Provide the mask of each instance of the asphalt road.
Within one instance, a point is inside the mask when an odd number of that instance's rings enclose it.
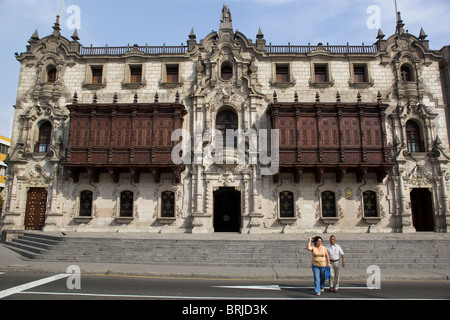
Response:
[[[154,300],[152,306],[167,306],[170,314],[182,316],[189,315],[216,318],[220,315],[225,318],[259,316],[271,319],[270,313],[279,313],[280,308],[293,311],[302,302],[327,301],[331,302],[336,301],[340,303],[353,301],[383,301],[412,300],[416,302],[428,300],[450,300],[450,281],[382,281],[380,289],[368,289],[365,283],[354,281],[342,282],[339,293],[332,293],[327,290],[319,297],[315,296],[311,281],[292,281],[201,279],[161,278],[141,276],[105,275],[54,274],[8,272],[0,274],[0,302],[11,300]]]

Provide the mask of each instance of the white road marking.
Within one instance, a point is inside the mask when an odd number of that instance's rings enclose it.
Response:
[[[348,289],[355,290],[381,290],[377,288],[361,287],[339,287],[339,290],[344,289],[344,290]],[[294,287],[282,286],[281,289],[314,289],[314,287]],[[325,287],[325,290],[329,290],[330,289],[329,287]]]
[[[65,278],[70,276],[72,274],[63,273],[65,274],[61,274],[55,275],[50,277],[35,281],[15,287],[1,291],[0,292],[0,299],[7,297],[11,295],[19,293],[29,289],[33,288],[52,282]]]
[[[106,298],[126,298],[135,299],[139,298],[146,299],[160,299],[183,300],[262,300],[260,301],[267,300],[314,300],[374,300],[418,300],[414,298],[346,298],[340,297],[334,298],[312,297],[311,298],[305,297],[220,297],[222,296],[217,297],[185,296],[167,296],[145,295],[135,295],[113,294],[106,294],[84,293],[75,293],[67,292],[69,293],[47,292],[33,292],[27,291],[22,294],[39,295],[45,295],[68,296],[80,296]],[[435,299],[419,299],[422,300],[437,300]]]
[[[276,285],[267,285],[263,286],[212,286],[215,288],[219,288],[236,289],[240,289],[259,290],[274,290],[279,291],[281,290],[280,286]]]
[[[212,286],[215,288],[237,289],[260,290],[274,290],[279,291],[283,289],[315,289],[312,287],[305,287],[289,286],[269,285],[263,286],[259,285],[261,286]],[[340,287],[339,290],[344,289],[348,289],[359,290],[363,289],[368,290],[372,288],[364,287]],[[326,288],[324,289],[330,289],[328,288],[330,287]]]

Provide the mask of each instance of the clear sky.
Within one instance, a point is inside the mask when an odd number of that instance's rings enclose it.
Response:
[[[255,41],[259,26],[268,43],[283,45],[290,43],[294,45],[315,44],[319,42],[341,45],[348,42],[352,45],[371,44],[376,41],[377,30],[374,26],[379,25],[387,38],[395,32],[395,11],[394,0],[217,0],[65,0],[61,22],[63,36],[70,38],[74,31],[72,28],[78,24],[80,41],[84,46],[106,46],[124,46],[128,44],[171,45],[185,44],[193,27],[198,41],[214,30],[218,30],[221,10],[225,2],[232,12],[233,27]],[[28,39],[37,28],[40,38],[51,34],[56,15],[60,13],[62,0],[0,0],[0,135],[10,136],[11,117],[16,99],[19,70],[19,63],[15,60],[14,52],[25,52]],[[397,0],[405,25],[405,29],[417,36],[422,26],[428,35],[431,49],[438,50],[445,45],[450,45],[450,0]],[[66,12],[68,8],[79,9],[79,14],[75,11]]]

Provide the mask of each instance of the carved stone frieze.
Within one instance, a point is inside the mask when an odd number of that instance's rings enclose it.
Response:
[[[18,179],[31,186],[46,186],[50,184],[54,177],[51,173],[48,173],[40,164],[36,164],[33,168],[28,168],[23,175],[18,177]]]

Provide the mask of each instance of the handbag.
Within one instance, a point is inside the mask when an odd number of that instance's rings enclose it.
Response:
[[[330,275],[330,267],[326,267],[326,273],[325,280],[328,280]]]

